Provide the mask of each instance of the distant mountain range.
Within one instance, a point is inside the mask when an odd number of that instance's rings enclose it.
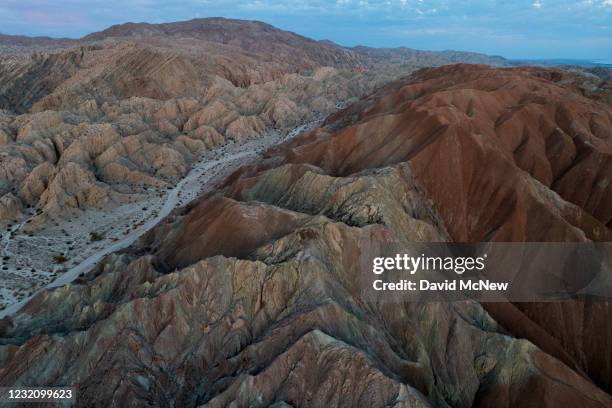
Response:
[[[608,68],[612,68],[612,62],[601,62],[593,60],[583,59],[559,58],[553,59],[515,59],[509,60],[513,63],[517,65],[524,65],[547,66],[576,66],[590,68],[601,67]]]
[[[425,51],[406,47],[388,48],[380,48],[364,46],[344,47],[328,40],[316,41],[294,33],[282,30],[263,22],[212,17],[169,23],[154,24],[130,22],[111,26],[101,31],[91,33],[79,39],[55,38],[44,36],[33,37],[18,35],[0,34],[0,54],[26,54],[36,51],[51,51],[115,39],[131,39],[160,37],[167,38],[192,38],[208,41],[239,46],[243,48],[255,47],[254,51],[262,47],[281,44],[289,46],[307,45],[305,48],[324,48],[348,50],[368,59],[408,59],[412,62],[422,66],[442,65],[450,63],[475,63],[501,67],[508,66],[570,66],[586,68],[612,68],[612,63],[586,59],[561,58],[543,59],[507,59],[501,56],[492,56],[480,53],[449,50],[441,51]]]
[[[46,36],[36,36],[34,37],[18,35],[9,35],[0,33],[0,45],[20,47],[39,46],[69,46],[78,42],[78,40],[67,38],[54,38]]]
[[[271,49],[280,46],[299,47],[305,50],[323,49],[350,52],[366,63],[383,58],[394,58],[409,59],[424,66],[441,65],[451,63],[480,63],[495,66],[511,66],[511,62],[501,57],[469,52],[450,51],[422,51],[404,47],[394,48],[374,48],[362,46],[352,47],[344,47],[328,40],[316,41],[291,32],[281,30],[268,24],[256,21],[238,20],[216,17],[161,24],[137,23],[129,23],[114,25],[104,30],[89,34],[79,39],[17,36],[0,34],[0,53],[27,54],[35,51],[54,50],[118,39],[168,38],[181,39],[196,39],[235,46],[257,52],[265,48]]]

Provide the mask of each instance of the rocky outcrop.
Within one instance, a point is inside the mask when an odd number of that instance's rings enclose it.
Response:
[[[22,183],[26,182],[24,202],[60,217],[66,212],[60,207],[44,207],[48,202],[63,203],[63,199],[40,198],[53,177],[68,163],[76,163],[91,173],[99,181],[122,193],[129,193],[144,185],[161,187],[177,182],[201,155],[230,141],[241,142],[262,136],[272,130],[282,131],[336,110],[338,104],[354,101],[378,86],[423,65],[422,61],[404,50],[377,52],[364,48],[347,49],[326,41],[315,41],[258,22],[210,18],[167,24],[130,24],[115,26],[77,41],[3,36],[0,42],[38,51],[29,56],[0,52],[0,108],[5,109],[0,114],[0,153],[10,156],[0,164],[0,193],[10,191],[21,200]],[[57,168],[33,183],[43,170],[37,167],[47,162]],[[452,60],[440,55],[427,63],[442,64]],[[87,210],[86,201],[78,207]]]
[[[604,183],[609,156],[610,138],[597,129],[610,129],[611,107],[585,96],[568,81],[556,81],[559,71],[534,69],[494,70],[483,66],[458,66],[423,71],[390,85],[327,119],[326,125],[269,150],[261,161],[243,168],[190,205],[175,211],[130,250],[109,256],[92,271],[69,285],[39,293],[17,314],[2,321],[0,328],[0,384],[78,385],[80,404],[147,406],[152,403],[182,406],[519,406],[523,405],[610,407],[610,337],[604,329],[610,317],[603,303],[485,304],[469,301],[450,303],[389,302],[387,293],[365,294],[359,278],[362,256],[397,242],[504,240],[605,240],[610,237]]]
[[[87,405],[102,399],[113,405],[129,399],[136,406],[148,399],[189,405],[268,404],[284,402],[294,405],[375,406],[401,404],[469,406],[479,403],[486,406],[494,399],[504,407],[529,400],[552,406],[562,401],[606,407],[611,398],[580,376],[524,340],[511,339],[477,304],[407,304],[400,307],[360,298],[361,291],[352,276],[362,243],[392,238],[385,226],[350,227],[321,216],[309,217],[270,206],[233,203],[234,213],[260,221],[262,230],[275,235],[287,226],[282,222],[265,223],[272,216],[292,216],[302,220],[291,232],[270,244],[242,241],[234,247],[243,251],[259,246],[247,261],[215,255],[172,273],[161,275],[148,256],[131,261],[118,258],[108,261],[95,280],[43,294],[26,308],[23,323],[4,332],[17,344],[38,332],[37,341],[17,346],[5,346],[2,374],[3,384],[15,381],[48,381],[59,376],[79,382],[80,404]],[[52,348],[57,353],[38,353],[48,368],[49,377],[42,378],[34,366],[14,365],[29,353]],[[214,222],[216,209],[228,208],[224,201],[204,201],[198,206],[201,216]],[[230,247],[211,248],[207,255],[234,250]],[[71,332],[77,326],[89,329],[61,337],[52,334]],[[231,243],[224,234],[240,233],[225,229],[217,241]],[[178,228],[193,228],[191,221]],[[76,348],[84,351],[74,358]],[[61,298],[60,306],[50,309]],[[162,370],[160,364],[174,368]]]
[[[8,156],[0,165],[0,184],[7,191],[18,191],[17,197],[27,204],[62,217],[75,209],[87,210],[94,202],[90,200],[66,200],[65,196],[73,196],[62,188],[63,183],[53,183],[53,179],[68,165],[75,164],[89,175],[71,181],[82,182],[89,178],[103,189],[120,191],[122,195],[115,195],[114,199],[104,199],[94,207],[117,204],[128,198],[125,194],[146,185],[160,187],[177,182],[204,153],[215,149],[230,141],[242,143],[250,139],[263,137],[269,131],[283,131],[310,119],[315,115],[333,111],[340,100],[354,99],[383,80],[384,76],[370,77],[323,67],[309,76],[290,75],[268,83],[243,89],[217,77],[202,98],[177,97],[164,100],[135,96],[115,102],[109,101],[99,104],[92,100],[81,102],[75,111],[59,111],[51,110],[21,115],[6,115],[1,129],[6,129],[8,142],[0,147],[0,153]],[[74,189],[89,190],[86,185]]]
[[[74,43],[74,48],[49,54],[38,53],[30,57],[0,56],[0,107],[5,108],[0,114],[0,193],[10,192],[26,205],[34,206],[53,217],[59,217],[92,207],[95,202],[88,198],[72,199],[78,191],[89,191],[88,196],[102,199],[95,207],[120,204],[134,199],[144,186],[165,187],[177,182],[203,154],[230,142],[242,143],[270,132],[283,132],[315,117],[333,112],[338,104],[356,99],[397,75],[399,69],[391,64],[372,72],[361,72],[362,57],[335,44],[313,41],[260,23],[219,19],[204,19],[183,23],[150,26],[132,25],[116,27]],[[64,182],[54,182],[55,177],[72,173],[77,167],[85,173],[82,177],[70,177],[71,182],[83,182],[87,185],[68,188]],[[96,185],[112,198],[102,198],[101,190],[92,194],[90,185]]]
[[[21,183],[19,190],[19,196],[23,202],[31,206],[38,205],[39,199],[49,186],[50,182],[55,178],[56,169],[54,165],[49,162],[44,162],[35,167]]]
[[[10,193],[5,193],[0,199],[0,219],[6,221],[18,220],[22,214],[22,208],[21,203],[14,195]]]
[[[420,71],[415,76],[389,86],[328,120],[329,127],[343,126],[332,138],[325,134],[311,134],[294,141],[294,145],[288,147],[287,162],[316,164],[330,174],[347,175],[364,170],[408,161],[419,183],[445,220],[453,239],[459,241],[501,240],[506,241],[608,240],[611,205],[608,175],[612,157],[608,130],[612,125],[611,107],[580,95],[570,86],[559,86],[565,74],[560,71],[539,71],[535,69],[493,70],[483,66],[459,66]],[[537,219],[538,223],[524,223],[525,219]],[[548,73],[553,79],[544,78]]]
[[[256,21],[236,20],[221,18],[207,18],[164,24],[130,23],[112,26],[105,30],[87,35],[83,40],[88,41],[97,41],[113,38],[137,38],[141,40],[153,37],[195,39],[213,44],[224,45],[255,54],[267,57],[274,56],[278,65],[282,60],[285,65],[306,68],[313,68],[319,66],[331,66],[351,68],[359,64],[359,56],[352,52],[329,42],[321,42],[312,40],[293,33],[281,30],[268,24]],[[239,67],[234,63],[234,69],[247,70],[253,67]]]
[[[46,190],[40,197],[40,206],[47,208],[52,212],[56,212],[60,210],[68,211],[83,208],[102,208],[107,205],[112,198],[111,194],[105,186],[98,183],[93,174],[75,162],[70,162],[60,170],[56,174]]]
[[[260,118],[256,116],[241,116],[230,123],[226,130],[226,136],[231,139],[237,141],[242,141],[247,139],[260,137],[264,133],[266,126]]]

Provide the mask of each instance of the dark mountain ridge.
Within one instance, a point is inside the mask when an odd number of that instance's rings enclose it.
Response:
[[[37,36],[33,37],[20,35],[14,35],[4,34],[0,33],[0,44],[5,45],[23,46],[44,45],[71,45],[77,42],[77,40],[68,38],[54,38],[46,36]]]
[[[0,35],[0,46],[17,46],[21,52],[28,52],[28,47],[48,47],[52,49],[91,44],[100,41],[155,38],[190,38],[233,46],[252,51],[273,50],[281,46],[301,49],[308,51],[324,49],[330,52],[347,53],[358,59],[361,64],[376,62],[386,58],[416,59],[422,62],[422,66],[455,63],[479,63],[497,66],[510,66],[509,62],[502,57],[469,52],[453,51],[430,51],[418,50],[405,47],[391,48],[376,48],[363,46],[345,47],[328,40],[317,41],[289,31],[282,30],[264,22],[248,20],[231,19],[220,17],[209,17],[176,22],[155,24],[129,22],[111,26],[101,31],[91,33],[78,39]],[[322,62],[332,65],[339,62],[331,58]]]

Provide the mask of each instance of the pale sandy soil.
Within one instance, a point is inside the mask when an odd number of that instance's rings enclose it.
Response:
[[[259,154],[269,147],[293,137],[302,131],[319,123],[319,118],[287,132],[271,131],[262,138],[249,141],[243,144],[229,144],[206,154],[192,168],[185,178],[169,189],[152,189],[137,202],[126,204],[107,210],[89,210],[66,220],[59,219],[31,232],[25,227],[35,215],[32,211],[19,223],[11,226],[1,233],[0,242],[0,318],[15,311],[37,291],[69,283],[82,273],[89,271],[107,254],[127,247],[156,225],[175,208],[186,204],[194,199],[210,186],[246,163],[257,158]],[[91,239],[92,231],[104,237],[97,241]],[[56,256],[63,256],[67,259],[59,264]]]

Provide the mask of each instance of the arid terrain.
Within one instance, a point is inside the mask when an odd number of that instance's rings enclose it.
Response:
[[[612,87],[604,78],[578,70],[526,67],[506,68],[504,59],[468,53],[431,53],[405,49],[344,48],[329,42],[316,42],[260,23],[215,19],[162,25],[126,24],[68,42],[52,43],[27,56],[28,41],[16,45],[0,59],[0,219],[3,224],[1,282],[5,316],[0,322],[0,385],[77,386],[79,406],[137,406],[504,407],[612,407],[612,309],[609,302],[495,303],[462,302],[396,303],[365,297],[357,279],[361,254],[397,242],[465,242],[612,241]]]
[[[160,25],[124,24],[75,40],[2,36],[0,42],[8,48],[0,56],[0,170],[0,221],[3,251],[0,269],[0,310],[16,304],[92,255],[104,253],[104,247],[127,236],[150,218],[155,218],[167,195],[202,157],[223,154],[229,144],[239,145],[252,140],[262,140],[265,148],[293,129],[336,111],[338,106],[352,102],[384,83],[423,66],[438,65],[462,59],[504,64],[504,59],[465,53],[435,53],[403,49],[378,51],[364,48],[346,49],[329,42],[318,42],[260,23],[216,18]]]
[[[338,104],[352,101],[400,72],[399,68],[362,73],[356,54],[331,45],[321,44],[258,23],[236,22],[212,19],[204,24],[192,23],[186,27],[178,26],[183,37],[153,36],[141,40],[137,29],[129,26],[112,38],[113,30],[93,35],[98,41],[85,40],[76,48],[44,54],[37,48],[30,54],[23,53],[34,45],[67,45],[63,42],[12,40],[23,52],[17,56],[7,53],[0,61],[0,107],[4,108],[0,118],[0,223],[3,227],[0,309],[15,304],[104,247],[123,238],[149,218],[155,218],[167,195],[200,159],[207,157],[223,157],[230,146],[259,140],[260,149],[305,123],[335,111]],[[251,35],[262,36],[262,50],[253,49]],[[218,38],[220,27],[235,38]]]

